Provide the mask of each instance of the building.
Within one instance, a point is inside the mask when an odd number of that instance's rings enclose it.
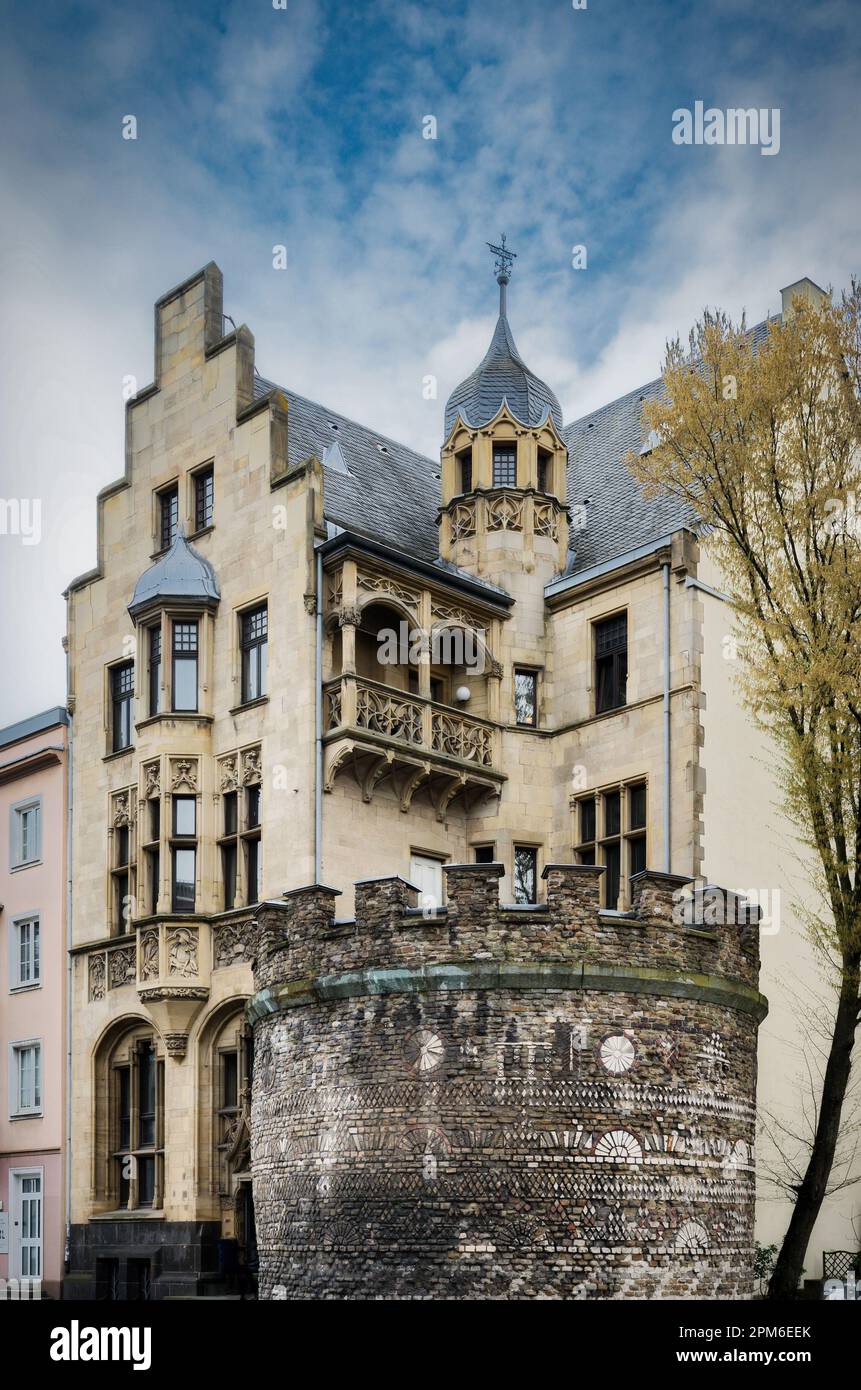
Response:
[[[339,914],[352,915],[357,882],[400,875],[421,890],[421,908],[431,916],[443,901],[446,864],[501,864],[500,898],[528,912],[540,906],[547,865],[600,866],[602,913],[630,911],[633,879],[645,869],[743,886],[749,867],[779,875],[761,819],[736,868],[739,787],[712,794],[705,767],[724,777],[712,712],[718,710],[727,741],[748,737],[725,672],[712,670],[721,625],[719,589],[684,515],[670,502],[646,502],[623,463],[629,448],[643,449],[642,403],[658,382],[566,426],[556,395],[520,359],[507,315],[510,254],[499,249],[500,317],[485,359],[450,396],[441,425],[441,465],[258,375],[251,332],[223,318],[221,273],[212,263],[156,303],[155,381],[128,403],[125,476],[100,494],[97,567],[68,586],[69,701],[75,718],[73,993],[74,1002],[71,1292],[143,1297],[223,1287],[229,1270],[254,1264],[255,1234],[249,1158],[252,1049],[245,1005],[254,992],[255,904],[316,883],[339,890]],[[778,940],[803,962],[803,946],[787,932]]]
[[[69,889],[67,864],[68,718],[65,709],[55,707],[0,731],[0,929],[4,938],[0,952],[0,1098],[0,1279],[41,1279],[43,1295],[59,1298],[63,1279],[67,1116],[67,904]]]

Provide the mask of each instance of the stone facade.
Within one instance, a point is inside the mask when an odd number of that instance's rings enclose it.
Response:
[[[355,922],[335,921],[336,889],[307,887],[261,907],[256,918],[252,1153],[263,1298],[749,1297],[752,1291],[756,1034],[766,1006],[757,989],[759,965],[756,923],[694,930],[675,923],[674,900],[683,881],[651,872],[635,877],[633,910],[623,916],[599,911],[597,867],[548,865],[546,903],[528,913],[499,905],[500,864],[448,866],[448,907],[429,916],[416,908],[416,891],[399,877],[357,883]]]

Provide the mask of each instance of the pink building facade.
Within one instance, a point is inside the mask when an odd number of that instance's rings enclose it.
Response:
[[[68,715],[59,706],[0,731],[0,1182],[0,1279],[41,1278],[43,1295],[61,1297],[65,1226],[66,1049],[67,909],[67,857]]]

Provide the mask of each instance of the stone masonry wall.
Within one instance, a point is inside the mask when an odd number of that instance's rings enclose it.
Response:
[[[398,877],[357,884],[355,923],[334,921],[335,890],[311,886],[258,909],[254,997],[248,1010],[255,1029],[252,1159],[260,1260],[262,1298],[477,1298],[746,1297],[752,1290],[756,1030],[766,1005],[757,991],[758,959],[755,925],[688,930],[672,921],[672,895],[682,881],[647,872],[637,877],[634,910],[624,917],[598,913],[598,870],[564,864],[547,867],[548,903],[526,912],[499,908],[499,864],[448,868],[448,908],[429,918],[415,910],[416,892]]]

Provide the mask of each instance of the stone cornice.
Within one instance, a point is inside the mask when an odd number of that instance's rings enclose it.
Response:
[[[741,981],[705,974],[693,974],[643,967],[600,965],[587,961],[522,963],[495,961],[465,961],[411,968],[376,969],[294,979],[256,993],[247,1004],[247,1017],[252,1023],[266,1016],[315,1003],[378,995],[499,990],[527,991],[575,990],[639,994],[688,999],[714,1004],[754,1017],[759,1024],[768,1012],[767,1000],[759,991]]]

